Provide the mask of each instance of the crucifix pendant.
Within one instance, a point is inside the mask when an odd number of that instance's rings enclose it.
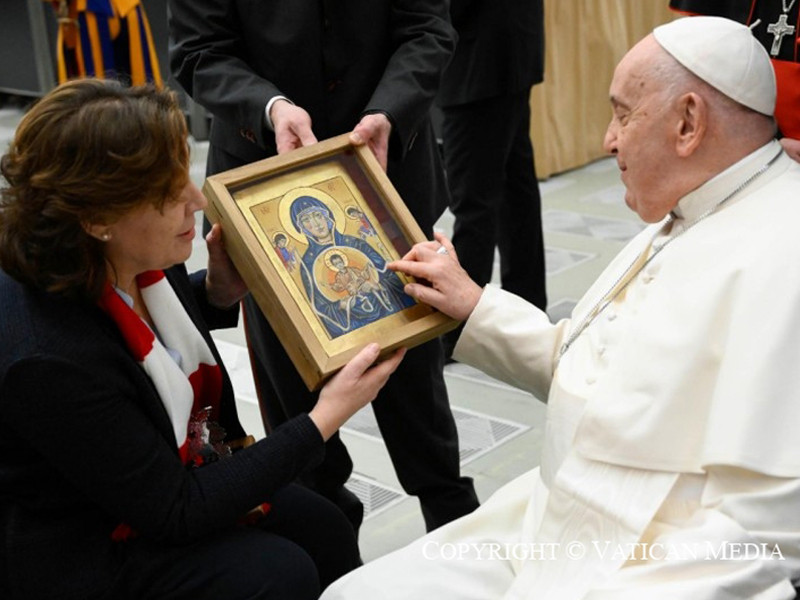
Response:
[[[795,31],[795,27],[787,23],[788,17],[786,14],[782,14],[776,23],[770,24],[767,28],[767,32],[773,34],[774,38],[770,53],[773,57],[778,56],[784,35],[792,35]]]

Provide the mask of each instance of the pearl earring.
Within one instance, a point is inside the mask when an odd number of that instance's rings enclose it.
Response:
[[[111,236],[108,232],[106,232],[101,235],[101,237],[102,241],[106,242],[110,240]]]

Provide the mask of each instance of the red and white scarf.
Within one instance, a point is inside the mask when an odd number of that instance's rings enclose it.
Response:
[[[170,418],[176,443],[182,462],[186,465],[200,466],[208,460],[214,460],[230,455],[230,449],[223,443],[224,431],[217,426],[222,387],[222,373],[207,343],[194,324],[162,271],[149,271],[138,276],[137,281],[143,300],[158,333],[158,337],[111,286],[107,283],[99,302],[100,307],[113,319],[122,335],[130,352],[151,379]],[[241,523],[254,523],[271,509],[269,503],[263,503],[241,518]],[[111,534],[112,541],[123,541],[136,536],[135,532],[125,523],[120,523]],[[177,353],[180,358],[180,366],[167,349]]]
[[[187,313],[162,271],[151,271],[138,275],[137,281],[142,297],[158,333],[158,337],[108,283],[98,304],[115,322],[125,340],[130,352],[151,379],[171,420],[175,439],[182,461],[186,464],[194,460],[189,433],[191,419],[209,406],[211,410],[208,419],[214,421],[218,419],[222,385],[222,374],[208,345]],[[180,366],[166,349],[177,352],[180,357]]]

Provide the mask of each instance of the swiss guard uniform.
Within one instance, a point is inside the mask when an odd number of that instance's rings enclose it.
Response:
[[[788,138],[800,139],[800,63],[798,37],[800,30],[800,2],[796,0],[670,0],[670,8],[681,13],[727,17],[750,26],[754,35],[764,46],[771,56],[777,79],[777,103],[775,115],[782,134]]]
[[[59,83],[70,79],[87,77],[120,79],[133,85],[152,83],[160,87],[162,83],[155,47],[147,18],[141,0],[52,0],[58,19],[57,59]]]

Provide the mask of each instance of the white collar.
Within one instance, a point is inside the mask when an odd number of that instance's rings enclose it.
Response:
[[[780,149],[780,143],[776,140],[772,140],[766,144],[735,163],[680,199],[671,213],[676,225],[687,223],[691,224],[723,198],[729,195],[759,168],[771,159]]]

